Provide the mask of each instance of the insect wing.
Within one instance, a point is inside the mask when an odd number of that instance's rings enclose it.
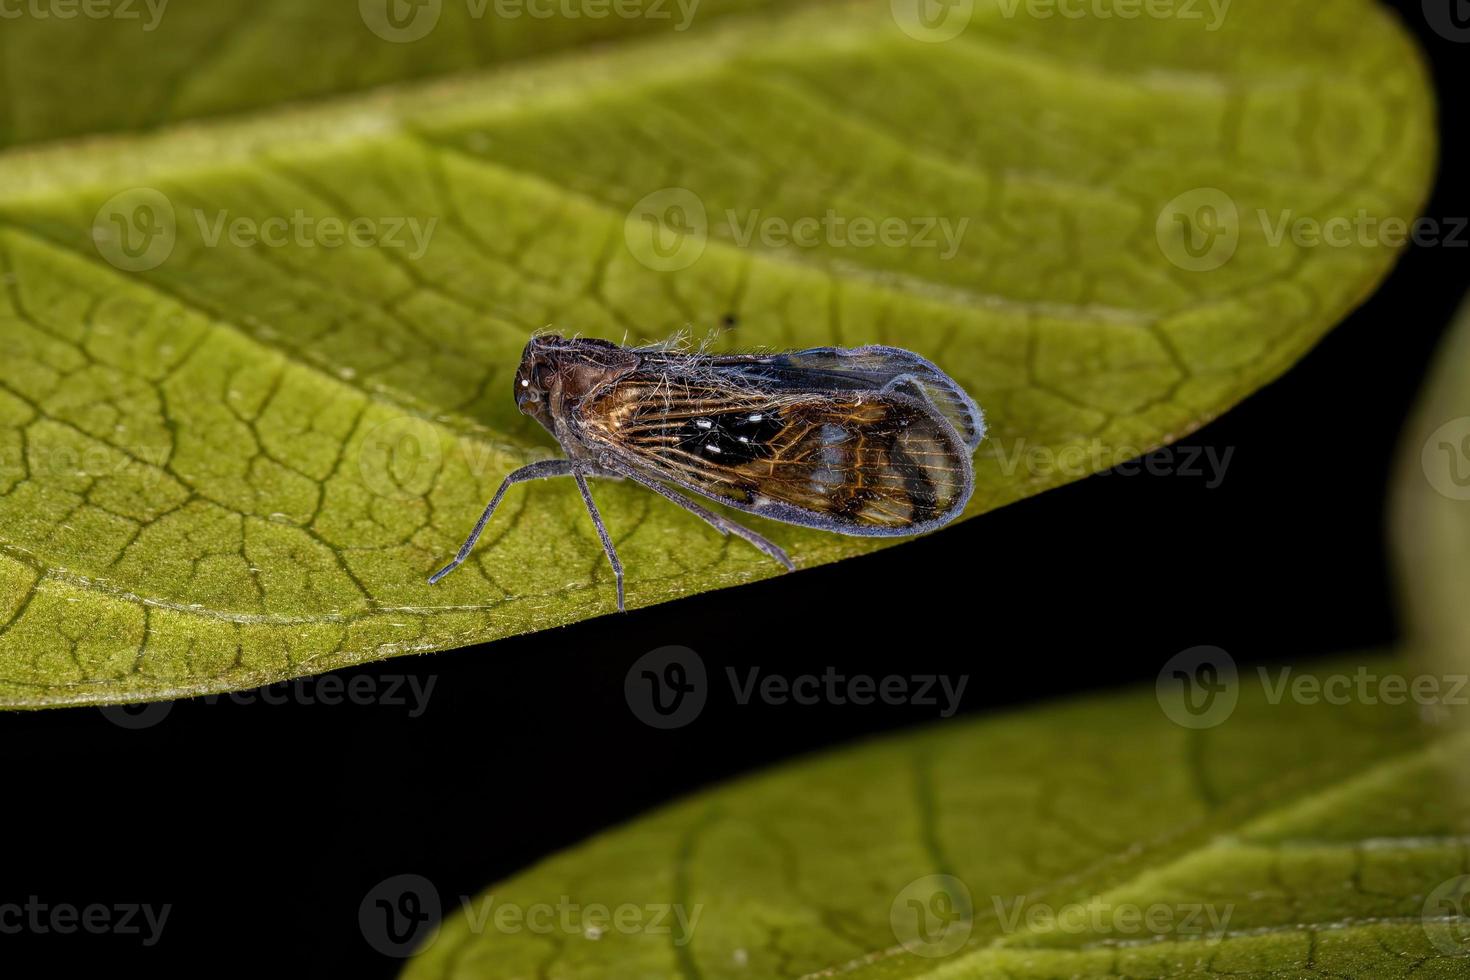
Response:
[[[823,347],[777,354],[715,357],[712,366],[715,370],[746,378],[756,385],[779,391],[829,390],[836,392],[847,391],[904,392],[928,401],[956,430],[972,454],[986,435],[983,412],[962,388],[931,362],[907,350],[884,346],[867,346],[856,348]]]
[[[769,375],[798,370],[785,363],[743,361],[685,375],[666,368],[625,379],[582,407],[580,422],[588,437],[627,466],[654,479],[678,485],[747,512],[795,524],[858,535],[909,535],[948,523],[963,509],[973,487],[969,451],[956,429],[930,401],[901,382],[877,391],[873,387],[798,391],[794,373],[786,385]]]

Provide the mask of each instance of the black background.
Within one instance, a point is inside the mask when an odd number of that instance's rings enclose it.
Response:
[[[624,674],[641,654],[672,643],[695,649],[715,678],[729,666],[797,673],[970,674],[962,711],[972,714],[1077,691],[1151,681],[1166,658],[1197,643],[1221,645],[1242,662],[1297,661],[1392,643],[1397,633],[1384,537],[1385,490],[1398,435],[1437,341],[1470,280],[1465,234],[1458,247],[1410,248],[1385,286],[1282,379],[1181,444],[1234,451],[1222,484],[1211,490],[1203,477],[1103,474],[870,557],[487,646],[377,664],[342,674],[388,680],[409,673],[436,686],[421,717],[393,705],[178,703],[158,725],[126,731],[94,708],[1,716],[6,793],[0,903],[35,895],[51,903],[173,905],[161,942],[145,950],[135,935],[0,936],[0,968],[31,952],[59,969],[79,955],[110,965],[173,972],[331,969],[356,976],[392,976],[401,965],[371,949],[358,926],[358,904],[378,881],[403,872],[426,876],[450,904],[568,845],[686,792],[828,745],[934,719],[934,707],[738,705],[717,693],[696,722],[670,733],[641,724],[623,697]],[[1425,213],[1440,218],[1470,215],[1460,109],[1470,48],[1434,34],[1415,1],[1399,5],[1434,64],[1444,142],[1437,187]]]

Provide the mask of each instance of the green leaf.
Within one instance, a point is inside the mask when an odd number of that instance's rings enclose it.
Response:
[[[1218,30],[1184,19],[1054,21],[981,8],[959,36],[941,42],[881,4],[836,4],[727,17],[694,28],[535,57],[496,70],[310,105],[273,105],[277,98],[463,66],[431,42],[422,62],[283,90],[278,57],[293,45],[279,13],[201,53],[215,99],[186,99],[150,121],[272,104],[254,114],[0,155],[0,701],[19,706],[136,700],[244,687],[388,656],[458,646],[587,618],[613,609],[610,576],[574,488],[552,483],[517,489],[468,566],[433,588],[424,579],[454,550],[505,473],[555,448],[512,404],[509,382],[526,335],[542,327],[644,342],[687,328],[699,338],[733,312],[740,323],[716,342],[726,347],[893,343],[936,359],[980,400],[993,427],[978,457],[972,516],[1104,468],[1187,434],[1279,374],[1377,285],[1397,251],[1378,238],[1329,247],[1273,236],[1280,222],[1414,215],[1434,157],[1430,95],[1417,52],[1394,19],[1373,3],[1237,0]],[[775,574],[774,563],[635,487],[604,483],[595,492],[629,570],[629,605],[639,606]],[[863,552],[874,543],[761,524],[804,567]],[[106,62],[80,66],[97,104],[135,98]],[[326,247],[322,219],[366,222],[378,245]],[[897,220],[888,244],[854,247],[853,220]],[[830,212],[845,223],[808,245],[781,242],[785,226],[807,235]],[[402,44],[370,48],[390,61]]]
[[[1463,780],[1464,736],[1423,739],[1413,705],[1387,706],[1391,688],[1367,681],[1374,704],[1327,679],[1386,678],[1402,671],[1397,660],[1373,657],[1304,671],[1247,671],[1214,702],[1186,728],[1165,716],[1182,708],[1177,686],[1095,696],[1011,715],[939,726],[803,761],[690,798],[566,851],[475,898],[440,895],[446,920],[404,972],[407,980],[800,977],[1062,980],[1066,978],[1339,978],[1463,977],[1470,949],[1470,920],[1453,904],[1470,884],[1470,786]]]
[[[1443,672],[1470,670],[1470,619],[1464,602],[1470,593],[1470,306],[1467,302],[1450,326],[1419,404],[1404,434],[1392,499],[1393,544],[1406,629],[1412,650],[1427,664]]]
[[[168,0],[92,0],[107,16],[34,16],[7,17],[0,41],[7,97],[0,105],[0,147],[80,135],[151,129],[171,123],[528,60],[602,41],[647,35],[670,35],[708,26],[730,14],[795,3],[791,0],[616,0],[618,9],[635,11],[631,18],[610,15],[611,1],[588,0],[421,0],[392,11],[393,0],[321,0],[268,4],[253,0],[211,0],[203,4]],[[581,11],[581,16],[533,16],[547,10]]]

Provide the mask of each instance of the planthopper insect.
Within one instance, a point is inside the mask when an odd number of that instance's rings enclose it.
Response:
[[[960,515],[973,489],[971,456],[986,434],[982,410],[954,381],[923,357],[894,347],[820,348],[781,353],[728,355],[680,351],[664,346],[626,348],[606,341],[545,335],[529,341],[513,383],[517,406],[549,430],[568,457],[530,463],[507,476],[452,562],[430,578],[435,584],[465,561],[510,486],[530,480],[570,475],[576,482],[616,577],[618,610],[624,609],[623,567],[589,490],[587,477],[625,478],[650,489],[726,533],[741,537],[792,571],[796,566],[782,549],[762,536],[674,491],[675,486],[744,512],[800,526],[859,536],[906,536],[937,529]]]

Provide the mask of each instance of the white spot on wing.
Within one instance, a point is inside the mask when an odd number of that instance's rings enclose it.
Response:
[[[821,465],[814,470],[810,479],[813,492],[819,494],[827,494],[843,483],[842,470],[846,455],[840,445],[848,440],[848,432],[840,426],[832,424],[824,424],[821,429],[819,435],[821,442],[820,459]]]

